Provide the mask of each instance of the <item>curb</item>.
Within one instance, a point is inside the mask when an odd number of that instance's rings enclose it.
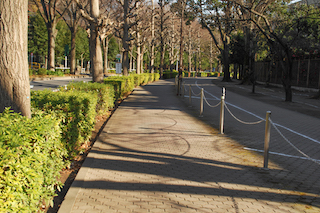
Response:
[[[42,81],[57,80],[71,79],[84,78],[88,77],[88,75],[81,75],[77,76],[70,76],[58,77],[60,76],[56,77],[55,76],[51,77],[39,77],[29,78],[29,80],[30,82],[35,81]]]

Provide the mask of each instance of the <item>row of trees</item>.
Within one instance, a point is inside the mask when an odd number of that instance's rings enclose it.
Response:
[[[65,42],[58,41],[59,35],[63,34],[71,38],[71,43],[70,62],[71,73],[74,73],[75,67],[75,58],[79,58],[79,55],[86,53],[84,45],[89,43],[91,59],[90,59],[95,81],[98,81],[95,76],[99,76],[100,81],[103,72],[106,72],[108,59],[114,58],[116,48],[123,56],[123,69],[125,76],[128,72],[129,62],[136,61],[137,74],[142,71],[145,63],[149,63],[150,72],[153,72],[155,67],[155,60],[161,73],[165,67],[169,67],[173,69],[179,50],[178,46],[188,46],[188,52],[182,55],[181,61],[189,60],[186,63],[191,70],[192,64],[200,70],[202,61],[206,69],[213,66],[213,60],[209,61],[209,57],[212,53],[213,49],[205,51],[200,51],[200,46],[208,46],[209,42],[205,35],[205,30],[200,29],[200,24],[195,22],[191,25],[179,35],[177,32],[182,24],[185,25],[184,21],[179,20],[179,3],[173,4],[168,1],[162,0],[156,4],[145,1],[119,1],[109,0],[87,1],[83,0],[73,1],[49,1],[29,0],[31,8],[39,13],[30,18],[33,34],[39,35],[44,39],[36,39],[33,35],[29,43],[29,52],[38,53],[42,55],[48,55],[48,62],[45,66],[49,69],[54,69],[56,57],[57,49],[64,47]],[[43,27],[42,31],[36,32],[39,21],[40,14],[42,18],[42,26],[45,26],[47,30],[47,39],[44,38]],[[61,29],[61,22],[57,21],[57,17],[64,20],[69,29],[69,33],[64,33],[64,29]],[[180,42],[181,35],[187,34],[188,42]],[[90,42],[87,42],[84,34],[85,28]],[[44,49],[42,40],[46,41],[48,46]],[[109,43],[118,39],[119,43],[113,42],[111,46],[111,52]],[[40,40],[39,45],[34,44],[38,40]],[[189,58],[195,58],[193,63]],[[50,12],[50,8],[54,8],[55,10]],[[194,34],[190,34],[192,30]],[[77,39],[80,35],[81,39]]]
[[[243,68],[240,72],[240,76],[244,79],[250,79],[253,84],[254,93],[255,77],[254,65],[255,60],[274,60],[281,61],[283,70],[283,83],[286,93],[286,101],[292,101],[291,83],[292,73],[292,60],[297,52],[313,52],[319,50],[319,9],[307,5],[291,6],[288,1],[268,0],[249,1],[237,0],[224,1],[220,0],[199,0],[195,1],[179,0],[172,2],[165,0],[160,0],[156,3],[143,0],[29,0],[30,4],[35,6],[45,23],[47,32],[48,69],[54,69],[58,19],[63,19],[70,30],[71,45],[70,60],[71,74],[75,71],[76,45],[77,32],[81,27],[85,29],[89,38],[90,58],[93,77],[93,81],[100,82],[103,78],[103,69],[107,67],[108,45],[111,37],[115,36],[119,41],[119,51],[122,55],[123,71],[124,75],[128,75],[130,57],[135,58],[137,66],[137,74],[143,70],[144,59],[148,59],[150,72],[154,72],[155,55],[159,55],[160,72],[162,73],[166,60],[172,70],[174,63],[179,53],[179,74],[187,63],[191,71],[192,57],[197,68],[201,67],[205,55],[208,59],[208,65],[212,66],[214,56],[218,56],[223,67],[225,81],[230,81],[230,64],[240,64]],[[6,26],[11,20],[4,19],[2,14],[14,13],[6,10],[5,5],[23,6],[20,1],[3,0],[1,7],[2,26]],[[11,97],[12,85],[8,84],[2,89]],[[6,30],[0,30],[5,38],[9,35]],[[22,29],[19,24],[16,29]]]
[[[283,75],[282,81],[286,94],[285,101],[292,101],[292,92],[291,88],[292,72],[292,64],[294,57],[298,52],[307,53],[319,51],[320,45],[319,40],[320,36],[319,31],[319,18],[320,12],[319,8],[304,3],[303,1],[298,4],[290,4],[290,1],[265,0],[252,1],[235,0],[227,1],[214,1],[200,0],[195,2],[191,1],[190,6],[202,23],[203,27],[207,29],[220,53],[221,61],[223,65],[224,75],[224,81],[230,81],[229,68],[230,63],[237,64],[241,64],[243,68],[241,75],[244,80],[249,79],[253,85],[252,93],[255,89],[255,77],[254,62],[257,60],[265,60],[278,61],[281,63]]]

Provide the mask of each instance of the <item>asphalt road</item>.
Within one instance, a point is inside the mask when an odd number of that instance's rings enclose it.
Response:
[[[280,97],[282,96],[280,91],[267,89],[261,94],[261,88],[257,90],[257,94],[253,95],[247,91],[242,93],[239,91],[247,88],[239,88],[240,86],[236,84],[228,84],[226,95],[226,100],[224,133],[238,141],[243,145],[243,148],[255,151],[259,154],[263,154],[265,137],[265,120],[267,111],[271,111],[271,123],[270,158],[271,160],[289,170],[299,170],[302,174],[308,166],[320,171],[320,133],[319,129],[320,125],[319,112],[320,103],[319,100],[312,100],[299,94],[294,95],[295,102],[291,103],[284,102]],[[200,110],[200,89],[204,87],[204,91],[205,96],[203,117],[201,119],[218,129],[219,128],[220,112],[220,105],[218,105],[221,99],[222,91],[220,85],[215,85],[213,80],[208,78],[188,79],[184,79],[185,85],[185,96],[184,101],[189,103],[189,84],[192,84],[192,109],[198,113]],[[292,164],[292,159],[296,159],[297,164]]]
[[[85,81],[85,82],[92,81],[92,77],[76,78],[61,77],[57,77],[52,80],[34,80],[30,82],[30,86],[31,90],[43,90],[45,89],[54,90],[62,86],[66,85],[71,82],[74,81],[74,82]]]

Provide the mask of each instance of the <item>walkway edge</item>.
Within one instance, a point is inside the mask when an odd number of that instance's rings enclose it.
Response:
[[[81,167],[66,195],[60,207],[59,208],[58,213],[66,213],[71,212],[72,208],[74,204],[79,191],[83,186],[85,179],[87,173],[96,158],[97,153],[93,152],[92,151],[92,150],[96,150],[100,148],[101,142],[99,138],[98,138],[93,147],[90,151],[84,162]]]

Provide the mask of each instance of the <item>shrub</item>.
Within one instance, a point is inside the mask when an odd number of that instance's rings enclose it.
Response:
[[[47,70],[43,68],[39,68],[38,71],[38,75],[47,75]]]
[[[169,72],[171,71],[166,71],[164,72],[163,73],[163,77],[164,79],[175,78],[176,75],[178,75],[178,72],[177,71]]]
[[[158,81],[160,78],[160,74],[159,73],[155,73],[153,74],[154,78],[153,76],[154,80],[154,81]]]
[[[134,81],[134,85],[135,87],[141,85],[143,81],[143,78],[141,74],[132,74],[131,76],[133,77]]]
[[[110,69],[109,68],[108,73],[116,73],[116,69]]]
[[[69,84],[68,83],[67,89],[70,90],[77,90],[90,93],[96,93],[98,98],[98,100],[96,108],[96,112],[100,114],[100,113],[104,113],[108,111],[112,108],[114,107],[115,97],[115,91],[113,86],[111,85],[102,84],[98,83],[94,83],[88,82],[89,83],[81,82],[73,82]]]
[[[55,71],[49,70],[47,72],[48,75],[55,75]]]
[[[54,75],[59,76],[64,76],[64,71],[63,70],[59,70],[57,71],[56,71]]]
[[[30,69],[29,70],[29,76],[34,75],[36,74],[36,70]]]
[[[198,72],[197,75],[199,77],[207,77],[208,75],[208,73],[206,72]]]
[[[111,76],[105,79],[104,78],[104,83],[107,84],[113,85],[114,87],[115,92],[116,96],[116,99],[122,98],[127,94],[132,91],[135,85],[134,78],[133,74],[132,76]]]
[[[36,108],[48,113],[55,113],[57,117],[61,119],[62,141],[68,150],[69,158],[72,158],[81,151],[79,148],[82,142],[84,142],[88,140],[94,127],[94,121],[96,113],[95,109],[97,104],[97,95],[92,93],[86,93],[78,91],[57,92],[53,92],[48,90],[42,91],[32,91],[31,95],[31,103],[33,108]]]
[[[59,121],[52,115],[37,114],[33,115],[32,119],[29,119],[16,113],[12,113],[8,108],[0,116],[0,154],[1,158],[0,165],[0,197],[1,203],[0,208],[0,212],[38,212],[41,201],[50,201],[55,194],[55,189],[61,187],[62,184],[57,180],[59,173],[65,165],[63,159],[66,155],[66,151],[63,146],[60,139],[60,134]]]
[[[141,84],[146,84],[151,81],[150,78],[150,74],[148,73],[142,73],[144,74],[140,74],[142,78],[141,79]]]
[[[223,73],[216,72],[214,72],[210,75],[214,77],[223,76],[224,73],[222,72]]]
[[[196,72],[192,71],[193,72],[184,71],[183,73],[183,77],[189,77],[189,73],[190,73],[190,77],[195,77]]]

